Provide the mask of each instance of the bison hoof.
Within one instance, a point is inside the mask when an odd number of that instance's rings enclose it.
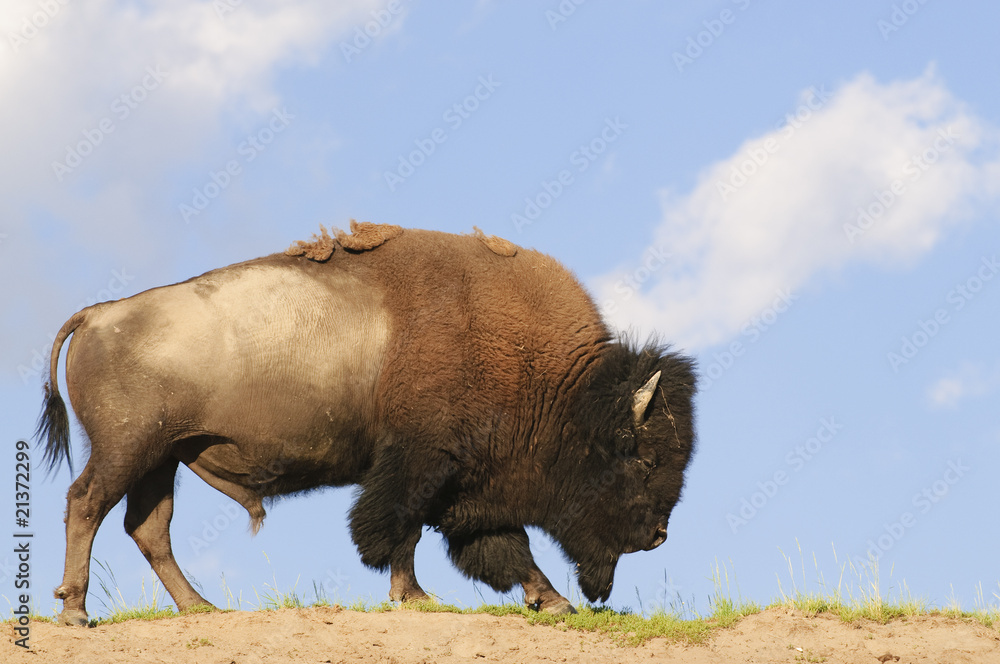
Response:
[[[541,612],[556,616],[576,614],[577,612],[570,602],[564,598],[561,597],[556,600],[542,603],[538,608]]]
[[[86,626],[89,624],[88,615],[85,610],[73,609],[64,609],[59,615],[59,620],[60,624],[72,626]]]
[[[422,589],[416,588],[418,589],[390,593],[390,600],[403,603],[423,601],[431,599]]]

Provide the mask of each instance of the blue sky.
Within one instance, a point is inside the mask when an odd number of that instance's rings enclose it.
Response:
[[[937,605],[1000,602],[995,489],[1000,457],[998,320],[999,316],[1000,87],[995,68],[1000,7],[987,2],[844,2],[833,5],[751,0],[693,3],[508,2],[342,1],[201,1],[60,3],[7,1],[0,10],[0,195],[1,435],[9,512],[13,513],[14,442],[33,432],[52,335],[81,306],[177,281],[236,261],[281,250],[324,225],[346,227],[350,218],[456,232],[482,229],[554,255],[581,277],[616,329],[658,334],[697,357],[704,378],[697,403],[699,446],[665,546],[622,558],[610,603],[617,608],[671,604],[706,611],[716,565],[728,571],[732,592],[763,603],[792,588],[786,555],[792,559],[796,588],[858,589],[868,578],[846,564],[878,554],[882,592],[908,591]],[[233,503],[183,469],[172,530],[177,560],[217,605],[227,604],[221,581],[248,606],[273,583],[311,597],[314,581],[333,599],[386,598],[389,579],[362,567],[345,528],[352,490],[337,489],[276,503],[256,538]],[[32,478],[33,586],[35,601],[44,612],[62,573],[67,468],[45,481],[36,451]],[[469,605],[496,596],[451,569],[438,535],[428,531],[418,548],[417,572],[423,586],[448,601]],[[94,557],[110,566],[126,599],[133,600],[150,568],[121,528],[122,506],[110,513],[96,540]],[[539,564],[561,591],[580,599],[566,561],[541,533],[531,533]],[[0,593],[13,596],[12,558],[0,554]],[[76,429],[72,443],[79,468],[86,451]]]

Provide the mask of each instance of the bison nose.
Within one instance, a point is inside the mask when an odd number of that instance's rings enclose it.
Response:
[[[665,542],[667,538],[667,532],[666,528],[662,525],[658,525],[655,534],[655,536],[651,544],[646,550],[651,550],[656,548]]]

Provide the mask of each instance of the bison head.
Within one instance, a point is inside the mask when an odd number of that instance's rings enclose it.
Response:
[[[665,541],[670,513],[681,496],[685,471],[694,449],[693,404],[696,377],[691,359],[652,346],[637,351],[624,344],[614,344],[606,352],[579,393],[575,411],[574,439],[565,441],[568,466],[573,468],[562,485],[560,504],[553,510],[559,518],[546,529],[576,564],[580,588],[590,601],[605,601],[610,595],[616,563],[622,554],[655,548]]]

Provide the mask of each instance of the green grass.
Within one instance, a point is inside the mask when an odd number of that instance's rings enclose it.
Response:
[[[703,642],[714,628],[710,620],[684,620],[672,614],[658,612],[648,617],[625,611],[620,612],[609,608],[581,606],[576,614],[559,617],[531,610],[521,604],[484,604],[478,607],[462,608],[432,600],[410,602],[402,605],[389,602],[369,603],[359,600],[344,608],[354,611],[374,613],[397,611],[415,611],[437,613],[450,613],[463,615],[484,614],[500,617],[513,616],[523,617],[531,625],[542,624],[564,629],[599,632],[607,635],[622,645],[636,645],[651,638],[662,637],[677,641],[696,643]]]
[[[90,619],[90,625],[95,626],[99,624],[112,624],[135,619],[149,620],[174,616],[178,614],[169,602],[165,590],[157,577],[150,571],[151,580],[147,589],[147,582],[144,577],[141,582],[140,598],[137,604],[130,606],[125,600],[113,572],[106,563],[95,560],[97,567],[91,571],[105,597],[100,598],[106,617],[101,619]]]
[[[736,580],[730,578],[729,567],[724,565],[720,567],[717,559],[712,575],[712,580],[716,590],[710,598],[712,609],[710,616],[718,627],[728,627],[734,624],[744,617],[763,611],[758,603],[743,600],[737,585],[736,589],[737,599],[733,600],[732,591]]]
[[[840,564],[835,547],[832,551],[835,564],[839,565],[839,577],[835,587],[827,584],[814,552],[812,557],[817,589],[809,590],[806,571],[806,559],[798,543],[798,567],[791,556],[782,553],[787,566],[790,589],[787,593],[778,575],[779,597],[766,608],[781,606],[795,609],[810,615],[825,613],[837,615],[842,621],[851,623],[866,619],[883,624],[891,621],[918,616],[942,616],[977,622],[991,628],[1000,620],[1000,607],[987,605],[981,583],[977,590],[976,607],[971,611],[964,611],[954,597],[945,608],[936,608],[925,598],[914,596],[903,579],[897,584],[893,583],[893,568],[889,568],[888,589],[884,594],[882,571],[876,559],[859,564],[849,560]],[[1000,601],[1000,594],[994,592],[994,597]]]
[[[54,609],[51,616],[44,615],[40,613],[33,597],[27,613],[29,621],[34,622],[43,622],[56,623],[56,614]],[[19,617],[14,616],[15,606],[6,595],[2,595],[3,599],[7,601],[9,608],[8,612],[11,617],[1,622],[6,622],[15,623]]]
[[[272,584],[265,583],[263,593],[258,593],[255,588],[255,592],[258,601],[257,606],[258,610],[274,610],[284,608],[304,608],[305,605],[297,593],[298,579],[292,589],[286,592],[282,592],[279,588],[279,585],[272,567]],[[264,552],[264,556],[270,565],[269,557]]]
[[[883,592],[883,580],[877,561],[861,564],[837,562],[839,573],[836,585],[827,584],[815,554],[811,555],[813,571],[807,575],[806,557],[798,545],[798,560],[781,552],[787,566],[787,577],[777,576],[779,595],[765,606],[743,599],[731,565],[715,563],[710,575],[715,589],[709,598],[710,613],[701,616],[679,597],[666,608],[644,613],[637,588],[640,612],[589,606],[578,597],[573,599],[579,613],[557,617],[531,610],[516,602],[461,608],[433,599],[402,605],[388,601],[356,599],[349,602],[327,597],[322,584],[313,582],[312,602],[298,592],[298,578],[292,588],[282,591],[275,573],[259,592],[255,587],[256,604],[234,595],[222,577],[222,586],[227,610],[267,610],[331,607],[370,613],[406,611],[504,616],[519,616],[532,625],[541,624],[561,629],[597,632],[624,646],[638,645],[654,637],[694,644],[706,642],[715,631],[729,627],[746,617],[774,607],[795,610],[810,616],[828,613],[850,623],[868,620],[880,623],[920,616],[944,616],[1000,628],[1000,606],[988,603],[981,584],[977,590],[973,611],[963,610],[953,598],[945,608],[934,608],[927,600],[913,596],[904,581],[893,585],[893,569],[888,570],[888,590]],[[125,621],[170,618],[178,615],[155,574],[142,581],[138,603],[129,606],[110,567],[97,560],[93,574],[104,597],[98,596],[106,616],[91,620],[91,626]],[[203,639],[190,641],[188,649],[213,645]],[[49,617],[39,615],[33,606],[32,621],[54,621]],[[195,613],[213,610],[201,605],[184,613]],[[1000,592],[993,592],[989,602],[1000,599]]]

